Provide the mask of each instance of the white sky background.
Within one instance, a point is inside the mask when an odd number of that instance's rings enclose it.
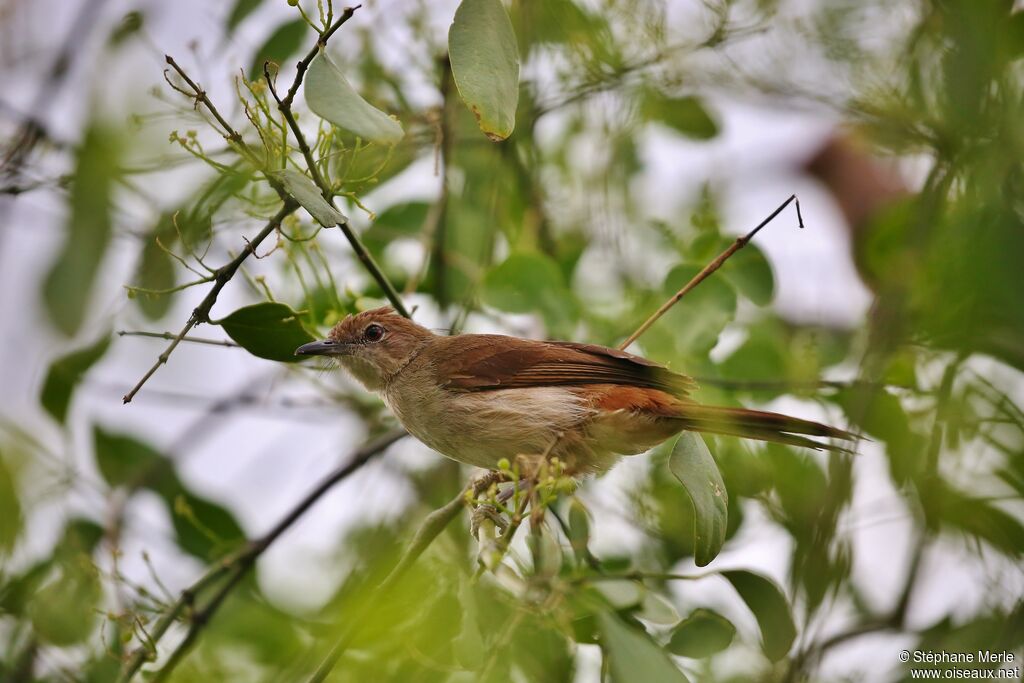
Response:
[[[98,479],[91,456],[91,424],[134,434],[179,460],[181,478],[197,492],[229,506],[250,536],[264,532],[365,437],[359,420],[328,408],[274,408],[282,399],[309,400],[315,397],[271,364],[238,351],[183,344],[128,407],[119,399],[158,356],[164,341],[121,337],[77,394],[70,417],[71,446],[36,407],[40,384],[52,358],[99,335],[113,315],[129,307],[120,285],[131,280],[137,243],[118,237],[97,282],[93,323],[71,344],[54,331],[34,297],[63,237],[64,203],[50,191],[0,199],[0,318],[0,413],[60,452],[71,452],[86,478]],[[757,237],[776,273],[776,309],[801,321],[850,326],[861,324],[870,299],[850,261],[847,232],[838,210],[824,190],[796,170],[832,132],[837,121],[829,114],[718,96],[709,100],[722,119],[722,135],[708,143],[688,142],[658,127],[646,134],[643,156],[647,168],[636,192],[653,216],[673,217],[706,179],[721,183],[723,217],[729,233],[748,231],[790,194],[799,194],[807,230],[800,231],[790,210]],[[294,14],[284,1],[268,3],[246,21],[229,44],[220,31],[231,2],[108,0],[100,24],[111,27],[129,10],[144,8],[152,48],[134,42],[112,56],[96,57],[106,29],[96,30],[44,120],[58,139],[74,140],[91,105],[109,114],[115,121],[134,111],[154,111],[163,107],[145,93],[162,82],[163,52],[174,55],[223,107],[230,109],[229,79],[277,24]],[[259,564],[259,580],[271,599],[293,609],[313,609],[330,594],[350,564],[336,547],[346,525],[362,515],[400,515],[406,486],[400,468],[421,466],[437,456],[411,439],[331,492],[268,551]],[[854,574],[872,604],[882,610],[898,592],[910,546],[907,512],[889,484],[887,465],[876,444],[865,444],[858,459],[853,519]],[[54,54],[54,38],[66,35],[79,2],[0,0],[0,101],[24,112]],[[922,588],[913,598],[910,623],[921,627],[949,612],[967,614],[991,585],[992,573],[1011,575],[1020,593],[1021,573],[967,567],[952,546],[925,559]],[[143,493],[130,507],[123,570],[146,583],[140,551],[150,551],[166,584],[182,588],[196,577],[202,566],[174,551],[173,534],[163,503]],[[787,568],[789,539],[751,507],[742,532],[711,567],[757,568],[781,580]],[[612,511],[625,505],[625,486],[646,467],[643,457],[626,460],[608,476],[587,486],[586,495],[599,518],[595,525],[597,553],[635,544],[637,539]],[[873,681],[895,668],[903,641],[885,635],[853,641],[826,661],[826,672],[861,670]],[[53,498],[35,507],[31,552],[46,552],[67,515],[80,512],[97,519],[104,506],[99,493]],[[756,625],[726,587],[711,580],[678,587],[683,613],[701,604],[722,610],[756,643]],[[257,405],[217,418],[215,428],[195,432],[210,402],[170,400],[169,392],[215,399],[232,395],[251,386]],[[408,185],[367,201],[377,211],[401,195],[430,196],[437,184],[429,164],[419,164],[404,176]],[[143,178],[147,191],[172,205],[194,186],[187,171]],[[339,35],[366,26],[386,27],[388,15],[405,5],[404,0],[383,0],[366,4]],[[337,233],[326,231],[319,239],[334,244],[339,284],[362,280]],[[167,151],[166,131],[185,127],[169,119],[140,142],[140,156],[153,158]],[[165,326],[176,332],[207,289],[199,286],[180,296]],[[221,315],[249,301],[248,289],[234,281],[224,291],[213,312]],[[135,201],[119,225],[141,230],[152,223],[150,209]],[[827,418],[816,405],[789,400],[773,406],[808,418]],[[443,41],[456,1],[437,2],[437,42]],[[394,31],[387,60],[402,58],[403,36]],[[693,2],[670,2],[684,17]],[[221,337],[218,329],[201,327],[196,334]],[[3,111],[3,132],[10,130],[9,114]],[[325,376],[327,382],[345,381],[336,373]],[[842,625],[842,613],[825,630]],[[134,328],[157,329],[140,321]],[[193,43],[202,59],[189,54]]]

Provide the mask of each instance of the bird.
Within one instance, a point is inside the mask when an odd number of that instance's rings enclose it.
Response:
[[[691,378],[645,358],[624,351],[593,344],[559,341],[544,341],[494,334],[439,335],[385,306],[347,316],[333,327],[326,339],[301,345],[294,353],[300,356],[322,356],[334,359],[366,389],[379,394],[406,430],[438,453],[465,464],[493,470],[502,463],[557,458],[566,474],[582,476],[606,472],[622,456],[643,453],[685,430],[741,437],[815,449],[847,451],[846,447],[809,437],[850,440],[854,435],[842,429],[773,412],[702,404],[691,398],[698,384]]]

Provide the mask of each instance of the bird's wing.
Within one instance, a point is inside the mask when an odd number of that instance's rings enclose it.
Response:
[[[693,380],[646,359],[621,351],[596,345],[567,342],[546,342],[494,335],[460,335],[446,339],[444,366],[448,377],[444,383],[449,389],[459,391],[481,391],[511,388],[597,384],[615,384],[656,389],[683,397],[697,387]]]

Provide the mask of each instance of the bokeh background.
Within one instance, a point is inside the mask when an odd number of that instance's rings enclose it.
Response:
[[[438,330],[491,331],[616,345],[701,266],[795,192],[806,227],[801,231],[791,207],[640,340],[635,350],[699,378],[703,401],[766,407],[863,433],[853,457],[708,438],[731,495],[729,541],[709,570],[751,569],[781,586],[798,629],[796,641],[778,662],[764,655],[756,616],[723,578],[636,584],[636,598],[604,594],[602,606],[672,654],[691,680],[900,680],[909,675],[900,650],[1011,651],[1022,657],[1024,514],[1024,312],[1021,64],[1024,18],[1009,1],[927,0],[912,2],[517,0],[508,5],[524,66],[516,131],[502,144],[485,139],[445,75],[446,36],[457,1],[368,0],[330,42],[330,50],[363,97],[401,120],[407,135],[392,151],[337,135],[328,145],[344,211],[422,323]],[[197,278],[169,253],[217,267],[239,252],[278,207],[270,189],[240,163],[200,110],[164,81],[165,54],[172,55],[246,137],[260,144],[240,104],[256,97],[238,84],[271,58],[284,84],[317,36],[293,6],[281,1],[174,2],[3,0],[0,5],[0,129],[4,143],[0,225],[0,674],[12,680],[110,680],[179,593],[243,541],[264,533],[365,441],[395,424],[381,404],[330,367],[269,361],[240,349],[184,342],[128,406],[120,402],[168,343],[118,332],[177,332],[211,284],[154,296]],[[178,680],[306,680],[334,639],[427,513],[453,496],[472,474],[406,438],[328,492],[264,553],[172,674]],[[419,563],[412,587],[395,593],[332,675],[338,680],[473,680],[482,666],[465,649],[497,654],[486,673],[496,680],[598,680],[619,675],[581,623],[597,608],[563,585],[554,609],[519,585],[488,576],[467,590],[474,548],[464,513]],[[689,502],[656,453],[628,459],[575,494],[590,516],[589,547],[601,570],[694,573]],[[292,306],[316,336],[348,312],[380,304],[382,297],[337,229],[319,231],[301,209],[283,230],[308,242],[272,235],[218,297],[213,318],[271,297]],[[701,608],[735,626],[736,636],[698,652],[670,645],[679,622]],[[566,553],[560,573],[545,577],[524,542],[515,543],[509,569],[533,587],[584,574],[558,525],[550,524]],[[145,668],[158,669],[189,628],[184,613]],[[299,97],[299,121],[312,138],[325,131]],[[217,325],[199,325],[193,336],[227,340]],[[480,640],[465,642],[471,612]],[[524,626],[505,627],[526,603]],[[317,3],[300,1],[315,23]]]

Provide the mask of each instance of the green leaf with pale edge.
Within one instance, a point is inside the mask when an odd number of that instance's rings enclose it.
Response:
[[[345,77],[340,69],[325,52],[321,52],[311,63],[305,78],[304,92],[307,103],[312,111],[329,122],[366,140],[386,144],[394,144],[400,141],[404,134],[401,124],[395,119],[370,104],[357,93]]]
[[[650,637],[647,633],[630,627],[623,623],[612,613],[604,612],[599,615],[602,647],[609,657],[611,680],[615,683],[680,683],[688,680],[665,653]]]
[[[226,333],[237,343],[254,355],[262,358],[284,362],[295,362],[302,359],[294,355],[295,349],[306,343],[314,341],[314,337],[305,329],[297,317],[299,314],[283,303],[266,302],[241,308],[233,312],[225,318],[213,323],[222,326]]]
[[[720,614],[711,610],[701,608],[694,611],[673,630],[671,638],[667,646],[668,651],[674,654],[691,658],[705,658],[726,649],[731,643],[737,631],[732,623]]]
[[[109,335],[105,335],[89,347],[74,351],[59,358],[52,363],[44,381],[40,399],[43,408],[59,422],[64,422],[73,392],[83,376],[105,353],[109,346],[110,340]]]
[[[475,116],[482,131],[491,139],[497,141],[508,138],[515,126],[515,116],[519,93],[519,56],[512,24],[500,0],[461,0],[448,35],[449,55],[453,76],[461,98]]]
[[[730,582],[756,618],[762,635],[762,646],[765,653],[771,661],[778,661],[788,653],[796,636],[796,629],[788,602],[781,589],[774,581],[753,572],[742,570],[720,572]]]
[[[675,443],[669,458],[669,467],[674,476],[683,484],[694,507],[694,556],[697,566],[706,566],[716,557],[725,541],[727,522],[728,497],[724,482],[716,464],[702,437],[694,432],[683,432]]]
[[[326,201],[313,181],[303,174],[293,169],[286,169],[276,172],[288,192],[324,227],[333,227],[341,223],[347,223],[348,218]]]
[[[248,75],[249,79],[255,81],[262,80],[264,72],[264,63],[268,61],[280,65],[299,50],[302,46],[309,26],[304,20],[300,18],[281,25],[275,31],[255,53]]]

